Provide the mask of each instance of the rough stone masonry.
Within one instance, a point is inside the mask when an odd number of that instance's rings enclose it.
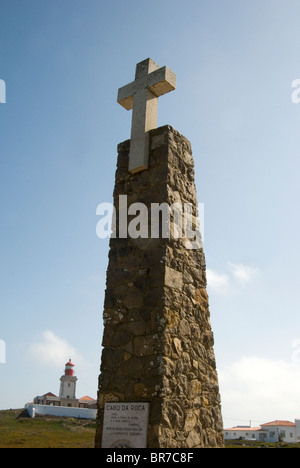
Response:
[[[203,248],[187,250],[184,238],[130,238],[118,238],[118,231],[115,239],[111,237],[104,308],[104,330],[101,369],[99,380],[96,447],[101,447],[104,410],[104,402],[150,402],[148,433],[148,448],[194,448],[223,446],[223,433],[219,389],[213,346],[214,340],[211,328],[208,297],[206,289],[206,269]],[[130,139],[118,145],[118,157],[114,193],[114,201],[117,221],[119,216],[119,195],[127,195],[128,205],[137,202],[143,203],[148,207],[153,203],[166,203],[170,205],[175,202],[197,204],[192,153],[189,141],[169,125],[149,131],[149,160],[147,169],[136,173],[128,172]]]

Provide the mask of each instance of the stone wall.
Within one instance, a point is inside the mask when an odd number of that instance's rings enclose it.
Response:
[[[149,169],[131,175],[128,170],[129,140],[119,145],[114,200],[117,213],[117,237],[111,238],[104,309],[104,325],[103,348],[99,383],[96,446],[101,447],[104,402],[113,401],[150,401],[148,448],[220,447],[223,443],[223,433],[219,391],[206,286],[206,269],[203,249],[186,249],[186,238],[151,238],[149,218],[149,238],[118,238],[119,204],[119,195],[127,195],[128,206],[138,201],[150,207],[151,203],[172,203],[176,202],[197,204],[191,146],[188,140],[168,125],[150,132],[150,148]],[[136,216],[128,216],[128,224]]]

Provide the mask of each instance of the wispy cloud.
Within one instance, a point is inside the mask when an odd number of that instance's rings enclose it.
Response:
[[[267,358],[253,355],[239,358],[229,366],[222,370],[218,370],[224,422],[228,426],[229,421],[226,422],[226,418],[252,419],[256,419],[263,422],[268,422],[268,420],[283,419],[288,419],[293,420],[299,416],[300,410],[299,396],[300,390],[300,365],[282,360],[274,360]]]
[[[247,283],[251,281],[254,277],[258,275],[259,271],[259,268],[251,266],[240,264],[234,264],[229,262],[228,264],[231,271],[232,276],[238,281],[241,283]]]
[[[228,261],[227,268],[228,272],[224,273],[219,273],[211,269],[207,269],[207,278],[208,288],[212,291],[222,295],[226,294],[238,286],[244,285],[249,283],[257,277],[260,271],[258,267],[248,265],[240,264],[234,264]]]
[[[53,367],[57,368],[61,368],[68,359],[70,358],[77,363],[83,363],[84,359],[68,341],[58,336],[50,330],[47,330],[42,333],[41,338],[39,341],[32,343],[29,349],[29,356],[34,362],[47,365]]]
[[[210,288],[214,291],[221,294],[225,294],[228,292],[230,285],[230,280],[227,274],[221,274],[209,269],[207,269],[207,281],[209,288]]]

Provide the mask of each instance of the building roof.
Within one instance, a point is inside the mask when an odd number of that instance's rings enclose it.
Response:
[[[262,424],[261,426],[295,426],[296,424],[292,422],[285,420],[274,420],[274,421],[267,423]]]
[[[226,429],[223,430],[226,431],[234,431],[236,432],[241,431],[245,431],[250,432],[262,430],[266,426],[284,426],[295,427],[296,425],[295,423],[285,420],[275,420],[270,422],[262,424],[261,423],[261,427],[238,426]]]
[[[261,430],[261,427],[251,427],[241,426],[243,427],[238,426],[236,427],[235,427],[224,429],[224,431],[236,431],[234,432],[243,431],[252,432]]]
[[[79,399],[81,401],[96,401],[96,400],[88,396],[84,396]]]

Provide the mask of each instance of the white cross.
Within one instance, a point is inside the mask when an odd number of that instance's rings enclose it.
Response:
[[[152,59],[149,58],[137,64],[135,76],[135,81],[128,84],[118,90],[118,103],[128,110],[133,109],[129,161],[129,171],[133,173],[141,171],[148,168],[149,148],[149,131],[157,127],[157,113],[158,97],[171,91],[176,88],[176,75],[167,67],[160,68]]]

